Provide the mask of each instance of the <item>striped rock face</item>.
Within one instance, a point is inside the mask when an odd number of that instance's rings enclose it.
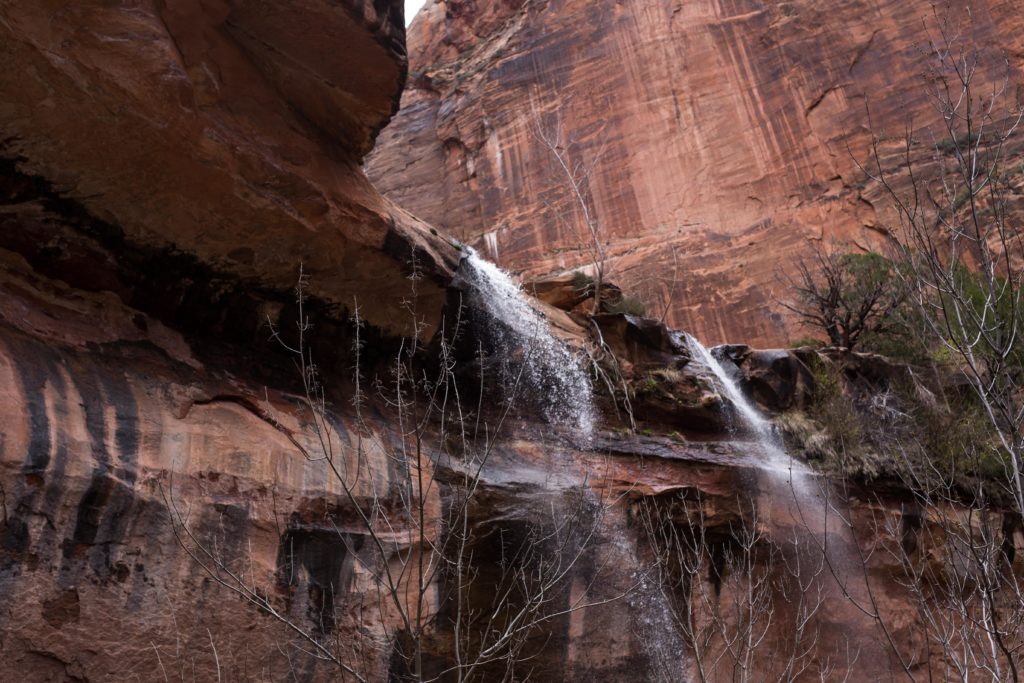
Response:
[[[609,278],[673,324],[710,343],[743,342],[763,346],[780,345],[805,336],[774,302],[786,296],[783,275],[814,243],[834,241],[854,250],[883,247],[893,218],[880,191],[857,166],[868,159],[869,128],[883,139],[883,164],[896,171],[904,161],[897,152],[908,121],[913,120],[922,157],[930,159],[943,133],[931,127],[938,117],[920,78],[925,66],[925,26],[935,27],[932,3],[924,0],[764,2],[760,0],[481,2],[447,1],[425,6],[409,29],[410,79],[399,115],[386,129],[365,167],[383,193],[425,220],[458,235],[505,268],[534,278],[588,267],[594,259],[591,237],[564,171],[550,147],[556,147],[571,169],[578,169],[591,218],[599,228]],[[973,20],[969,22],[962,3],[952,3],[950,17],[967,49],[981,49],[996,80],[1007,74],[1003,57],[1009,58],[1009,105],[1015,98],[1023,64],[1021,15],[1013,1],[972,2]]]
[[[325,370],[352,348],[344,322],[357,305],[367,324],[368,359],[391,350],[385,340],[413,332],[405,309],[413,258],[419,275],[417,333],[426,340],[435,332],[457,252],[376,192],[360,170],[361,159],[396,108],[407,70],[400,2],[186,2],[12,2],[0,6],[0,93],[0,402],[0,602],[3,615],[0,680],[155,680],[194,675],[198,678],[277,679],[290,667],[279,627],[219,588],[175,539],[170,511],[179,508],[201,536],[237,569],[245,568],[273,601],[302,620],[333,611],[334,598],[364,582],[341,536],[328,529],[342,519],[338,483],[301,455],[304,424],[294,409],[294,367],[274,379],[281,351],[267,342],[269,323],[294,329],[297,280],[305,272],[308,312],[317,322]],[[392,486],[386,457],[367,455],[374,476],[358,497]],[[338,635],[353,624],[316,618],[308,625]],[[346,404],[347,362],[335,370],[337,400]],[[336,426],[347,453],[350,423],[339,415]]]
[[[557,174],[535,134],[561,129],[569,151],[594,168],[588,197],[608,231],[613,282],[678,287],[668,317],[709,339],[742,333],[754,341],[780,335],[776,321],[740,315],[762,307],[770,263],[802,244],[813,225],[868,239],[878,218],[834,149],[856,139],[857,92],[874,86],[892,119],[898,97],[884,86],[893,69],[910,69],[908,26],[921,15],[917,3],[773,4],[551,1],[546,7],[520,1],[433,3],[413,27],[414,62],[405,107],[368,163],[373,179],[436,229],[378,193],[362,170],[363,159],[396,109],[408,69],[398,0],[80,0],[0,0],[0,477],[0,681],[345,681],[341,668],[307,653],[322,646],[369,681],[406,680],[412,658],[396,655],[412,598],[429,626],[419,664],[438,677],[480,637],[480,615],[508,619],[545,574],[560,577],[537,594],[546,613],[528,629],[516,674],[543,681],[692,679],[697,664],[673,623],[671,609],[691,604],[701,620],[743,605],[746,575],[771,579],[757,615],[776,615],[761,640],[768,655],[744,675],[757,680],[783,678],[778,657],[800,619],[780,557],[762,552],[799,531],[788,488],[749,431],[737,430],[722,394],[678,331],[621,313],[587,320],[531,299],[481,255],[536,273],[572,268],[583,259]],[[854,674],[876,681],[898,669],[878,652],[875,626],[833,587],[814,627],[824,643],[806,677],[818,680],[842,641],[860,654]],[[740,382],[768,409],[799,406],[810,389],[799,353],[730,350]],[[880,518],[911,531],[928,526],[921,514],[905,524],[903,493],[879,497],[849,495],[854,534],[821,528],[830,545],[874,544]],[[656,576],[653,535],[697,530],[708,540],[688,576]],[[412,358],[405,381],[444,368],[450,383],[423,382],[435,412],[425,418],[393,391],[395,361]],[[884,598],[896,638],[925,660],[912,601]],[[293,348],[302,339],[323,380],[322,411],[311,413]],[[986,41],[1019,40],[1018,16],[993,3],[980,17]],[[461,559],[410,588],[423,564],[437,568],[453,530],[467,530]],[[725,570],[742,527],[769,539],[742,555],[754,570]],[[571,274],[537,293],[571,309],[577,287]],[[881,551],[868,568],[887,590],[897,568]],[[530,393],[504,418],[510,393],[492,392],[494,380]],[[391,595],[380,592],[382,567],[406,568]],[[482,680],[504,680],[500,657],[477,670]],[[628,413],[598,382],[635,396]],[[475,253],[440,235],[446,229],[475,243]],[[657,527],[644,528],[644,511],[657,514]],[[588,334],[603,346],[582,354]],[[543,349],[529,348],[543,325]]]

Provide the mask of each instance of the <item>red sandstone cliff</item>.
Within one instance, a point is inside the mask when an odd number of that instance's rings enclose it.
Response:
[[[358,164],[394,111],[407,72],[401,11],[392,3],[310,1],[284,4],[257,1],[209,4],[201,2],[145,2],[123,7],[97,2],[6,2],[0,5],[3,68],[0,91],[7,93],[0,116],[0,155],[17,163],[18,172],[50,181],[56,192],[117,229],[117,239],[136,248],[186,255],[255,287],[287,289],[294,285],[299,262],[311,276],[311,293],[348,307],[354,295],[366,301],[364,315],[377,325],[395,325],[412,246],[429,252],[441,271],[450,271],[453,253],[433,238],[416,222],[381,198],[362,174]],[[441,290],[424,288],[422,295],[437,310]],[[14,205],[4,209],[7,217],[20,209]]]
[[[34,681],[195,679],[280,680],[290,666],[278,626],[215,586],[175,540],[166,503],[173,498],[201,531],[252,570],[269,592],[294,605],[301,620],[316,597],[348,581],[353,569],[340,540],[323,540],[324,509],[336,505],[338,494],[321,470],[296,451],[294,401],[278,391],[294,387],[294,371],[267,342],[269,323],[294,331],[296,286],[301,266],[327,369],[352,343],[340,324],[358,301],[371,345],[411,330],[404,306],[415,256],[423,337],[434,333],[457,254],[449,245],[373,190],[358,165],[397,106],[406,71],[403,22],[399,2],[62,2],[0,2],[0,404],[0,679]],[[304,558],[294,583],[279,581],[283,542]],[[316,677],[315,660],[291,666],[291,676]],[[347,361],[333,370],[345,385]]]
[[[353,556],[367,535],[323,460],[303,458],[302,447],[315,450],[292,357],[268,340],[268,321],[288,337],[298,318],[293,287],[303,265],[317,361],[332,382],[325,388],[340,466],[367,468],[355,499],[395,504],[404,491],[395,460],[361,445],[402,440],[388,405],[364,405],[372,417],[357,420],[352,401],[354,299],[366,324],[359,340],[365,370],[393,358],[412,328],[406,300],[416,285],[416,322],[437,328],[458,255],[440,235],[376,193],[358,164],[395,108],[406,65],[397,1],[232,2],[0,2],[0,286],[0,679],[32,681],[165,680],[338,680],[339,672],[296,647],[310,645],[215,581],[176,534],[187,528],[281,613],[333,646],[362,645],[368,628],[391,635],[399,625],[378,603],[372,573]],[[676,679],[692,664],[681,641],[659,617],[661,586],[635,587],[652,565],[634,506],[648,499],[669,504],[669,524],[706,529],[719,556],[733,545],[732,530],[756,511],[769,538],[784,540],[793,529],[776,481],[765,475],[757,449],[725,430],[723,403],[692,370],[677,336],[653,322],[610,316],[596,324],[637,391],[638,419],[658,435],[602,431],[589,443],[524,418],[496,440],[473,515],[475,571],[485,578],[503,563],[503,540],[563,496],[608,502],[566,593],[597,603],[546,622],[530,665],[534,680]],[[452,4],[448,32],[419,38],[447,60],[503,34],[530,18],[514,3]],[[837,643],[852,643],[861,653],[857,672],[878,679],[896,665],[875,651],[876,630],[833,590],[816,624],[827,647],[807,676],[817,679]],[[763,395],[786,407],[805,399],[807,370],[795,354],[734,351]],[[865,546],[873,544],[871,516],[903,525],[901,501],[854,493],[851,502]],[[726,577],[702,567],[688,588],[739,605],[742,572]],[[371,642],[360,669],[369,681],[398,677],[386,640]],[[913,605],[885,598],[896,636],[918,656]],[[772,652],[789,638],[787,597],[778,591],[770,596],[779,617],[763,642]],[[415,202],[464,202],[468,197],[427,176]],[[402,561],[417,538],[400,526],[386,560]],[[538,66],[575,47],[566,39],[535,46]],[[621,8],[592,16],[595,39],[619,25]],[[437,527],[445,491],[438,487],[424,505],[429,526]],[[456,136],[441,152],[469,164],[467,140]],[[439,627],[429,653],[443,663],[452,654]],[[888,587],[895,568],[883,556],[869,568]],[[430,126],[406,132],[414,148],[436,134]],[[464,361],[457,370],[471,377],[459,390],[474,391],[476,365]],[[584,332],[566,315],[557,316],[565,334],[579,338]],[[417,173],[435,173],[428,156],[407,160]],[[187,526],[172,524],[171,506],[187,518]],[[691,597],[677,586],[667,586],[683,604]],[[493,143],[494,155],[519,152]],[[766,656],[758,674],[778,664]]]
[[[932,21],[932,3],[922,0],[764,2],[760,0],[504,1],[440,0],[426,6],[409,30],[410,79],[399,115],[386,129],[365,166],[382,192],[420,217],[476,245],[508,269],[536,276],[579,267],[590,259],[566,178],[539,136],[557,131],[569,162],[591,168],[588,199],[606,240],[610,278],[645,301],[657,316],[669,304],[668,321],[711,342],[739,340],[780,345],[807,333],[786,322],[772,299],[784,296],[778,274],[815,240],[837,240],[860,248],[880,245],[888,218],[876,187],[866,186],[855,160],[865,161],[869,105],[873,131],[899,138],[910,115],[920,127],[936,116],[919,83],[926,24]],[[967,26],[964,43],[1010,59],[1012,91],[1024,66],[1021,17],[1017,2],[988,0],[974,3],[972,22],[956,3],[950,16]]]

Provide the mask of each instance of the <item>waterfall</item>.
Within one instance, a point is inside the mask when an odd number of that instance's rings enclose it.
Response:
[[[755,437],[765,459],[763,469],[784,473],[789,477],[795,489],[807,490],[806,475],[810,473],[807,468],[788,454],[774,425],[770,420],[766,419],[747,397],[719,361],[701,342],[691,335],[686,334],[688,345],[695,359],[713,375],[716,388],[732,405],[741,423],[740,427]]]
[[[737,428],[753,436],[764,459],[760,469],[765,475],[761,480],[760,490],[756,492],[760,523],[785,531],[780,541],[793,532],[793,540],[785,545],[788,553],[805,553],[804,574],[800,580],[821,600],[824,610],[814,618],[829,622],[831,608],[840,609],[851,599],[861,605],[869,604],[873,598],[865,581],[864,559],[850,524],[852,517],[843,497],[832,492],[827,479],[815,477],[811,469],[788,454],[780,436],[772,424],[744,394],[737,383],[710,351],[691,335],[687,335],[688,345],[697,364],[707,369],[717,389],[733,406]],[[877,638],[855,637],[847,640],[846,647],[866,658],[887,657]],[[828,571],[822,564],[827,559]]]
[[[468,252],[461,265],[461,274],[470,287],[469,292],[486,314],[489,339],[502,362],[501,379],[506,387],[514,387],[538,408],[550,423],[571,426],[587,439],[591,435],[595,419],[589,375],[580,361],[565,344],[554,336],[545,317],[531,305],[519,284],[508,274],[467,247],[462,247]]]
[[[633,571],[632,577],[636,582],[627,599],[633,613],[640,647],[646,657],[649,668],[648,678],[654,681],[679,681],[681,673],[688,667],[687,646],[675,623],[661,579],[647,570]]]

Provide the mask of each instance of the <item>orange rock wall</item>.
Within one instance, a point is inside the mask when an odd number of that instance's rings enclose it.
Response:
[[[899,138],[910,115],[920,127],[935,117],[920,85],[927,25],[934,26],[932,3],[922,0],[858,0],[851,2],[732,0],[564,0],[486,3],[438,0],[424,9],[409,29],[410,77],[399,114],[384,131],[365,168],[383,193],[415,214],[477,246],[507,269],[535,276],[575,268],[592,261],[566,177],[541,139],[557,132],[569,164],[590,170],[587,197],[605,240],[610,278],[645,301],[656,317],[668,306],[668,321],[712,343],[740,341],[763,345],[781,344],[807,334],[781,315],[775,300],[786,295],[778,276],[816,240],[835,240],[856,248],[878,247],[883,240],[879,227],[889,221],[877,192],[866,189],[855,159],[865,160],[869,107],[874,131]],[[1010,59],[1012,93],[1024,63],[1020,7],[1009,1],[974,2],[973,23],[955,2],[950,17],[964,25],[965,42]]]
[[[396,507],[407,494],[395,448],[403,424],[385,395],[352,409],[353,326],[346,316],[357,299],[364,320],[358,365],[373,388],[413,327],[437,321],[458,253],[434,230],[379,195],[358,165],[396,106],[406,66],[398,1],[141,0],[133,3],[0,0],[0,337],[0,681],[339,680],[339,671],[299,651],[310,644],[232,591],[244,584],[290,621],[346,655],[401,625],[374,586],[372,566],[353,557],[367,534],[353,507],[372,499]],[[508,264],[517,258],[539,271],[569,265],[580,256],[571,229],[556,221],[564,198],[549,160],[532,141],[531,125],[562,126],[573,154],[596,157],[591,200],[614,230],[616,280],[637,275],[659,284],[665,243],[677,243],[679,287],[706,287],[692,295],[694,325],[743,326],[727,316],[730,299],[760,301],[756,281],[723,289],[741,269],[731,254],[758,254],[783,224],[761,220],[745,198],[744,173],[758,173],[755,191],[775,202],[786,185],[773,163],[814,170],[768,122],[788,120],[750,91],[753,53],[723,52],[718,35],[764,30],[765,16],[727,7],[732,23],[679,5],[680,25],[652,5],[536,5],[511,2],[434,4],[414,28],[415,42],[443,68],[417,71],[405,112],[370,165],[378,180],[421,209],[477,218],[440,218]],[[726,531],[743,513],[735,495],[743,490],[772,521],[769,534],[787,538],[785,499],[761,469],[762,450],[722,429],[722,405],[649,320],[630,335],[613,319],[602,332],[637,373],[665,361],[666,394],[639,399],[643,431],[625,434],[605,401],[604,428],[592,441],[549,425],[516,420],[498,437],[484,427],[488,456],[470,521],[487,553],[472,555],[483,574],[506,564],[503,537],[577,501],[597,520],[586,545],[551,605],[590,604],[556,614],[539,629],[543,650],[527,661],[535,681],[653,680],[661,658],[671,680],[687,670],[689,653],[657,614],[666,599],[657,585],[636,586],[651,569],[648,542],[634,515],[640,499],[664,495],[701,503],[699,520],[728,545]],[[335,466],[367,473],[350,501],[318,451],[293,357],[269,338],[268,321],[286,336],[299,319],[294,287],[300,263],[309,277],[304,313],[312,315],[314,355],[325,382]],[[897,669],[868,646],[879,639],[861,613],[835,594],[820,623],[828,648],[848,637],[864,658],[857,671],[873,681]],[[686,88],[664,99],[683,54],[729,65],[752,109],[708,95],[690,102]],[[440,476],[424,508],[425,526],[439,534],[447,489],[475,461],[441,435],[430,449]],[[359,671],[375,682],[400,675],[384,644],[361,650]],[[391,517],[382,562],[407,558],[417,536]],[[711,200],[721,201],[719,236],[683,227]],[[830,205],[813,193],[788,209],[792,222]],[[719,85],[720,76],[694,68],[685,76],[694,91]],[[893,599],[903,634],[914,631],[914,607]],[[675,41],[681,26],[705,26],[712,40]],[[633,229],[657,223],[670,207],[673,224],[635,241]],[[581,326],[552,309],[561,336],[581,338]],[[439,663],[448,655],[444,620],[430,636]],[[484,214],[515,209],[487,240]],[[675,154],[678,183],[656,169],[663,152]],[[773,654],[792,628],[781,619],[767,638]],[[469,362],[457,369],[463,391],[479,385]],[[442,609],[439,584],[425,594],[426,609]],[[716,147],[695,135],[715,133],[737,147]],[[702,570],[704,589],[718,591],[722,579]],[[679,119],[655,116],[678,100]],[[723,261],[687,251],[707,244]],[[495,101],[509,106],[480,118]],[[827,95],[811,111],[833,105]]]
[[[443,244],[375,191],[359,168],[360,160],[396,107],[406,73],[404,29],[398,3],[308,0],[285,4],[255,0],[210,3],[194,1],[119,3],[42,1],[0,3],[0,92],[6,93],[0,111],[0,158],[17,160],[19,171],[48,180],[62,196],[81,203],[85,210],[115,226],[127,243],[190,256],[259,287],[292,288],[301,263],[310,277],[310,292],[349,308],[354,295],[367,302],[362,315],[376,324],[398,329],[412,245],[432,255],[423,261],[451,262],[451,254],[436,252]],[[423,285],[423,305],[439,309],[441,292]]]
[[[376,193],[358,165],[396,106],[407,70],[400,2],[148,1],[126,3],[27,1],[0,4],[0,429],[0,681],[333,679],[315,660],[295,661],[289,632],[212,579],[173,534],[170,507],[176,507],[199,538],[292,618],[313,628],[321,596],[365,591],[365,580],[328,518],[342,500],[337,480],[298,450],[306,426],[296,410],[293,367],[268,340],[268,322],[295,330],[295,292],[301,266],[307,276],[308,309],[325,349],[350,350],[342,323],[358,300],[372,352],[382,352],[381,337],[409,332],[409,257],[419,260],[419,324],[436,322],[457,253],[423,225]],[[393,488],[385,456],[370,454],[364,495]],[[331,369],[330,355],[318,354],[343,405],[350,361]],[[354,623],[388,618],[376,609],[368,616],[350,610],[331,632],[345,638]],[[345,417],[337,417],[338,447],[349,453]],[[386,660],[367,662],[367,675],[383,678]]]

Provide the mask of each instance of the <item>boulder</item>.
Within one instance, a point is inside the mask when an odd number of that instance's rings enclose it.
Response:
[[[813,395],[814,385],[813,375],[804,360],[794,351],[783,349],[756,350],[744,345],[721,345],[711,351],[722,361],[727,370],[734,370],[743,388],[764,408],[772,412],[778,412],[806,407]]]
[[[617,314],[603,313],[592,318],[592,324],[600,334],[600,339],[614,354],[617,358],[627,363],[634,373],[655,369],[678,369],[690,362],[690,353],[682,333],[671,329],[659,321],[629,314]]]
[[[557,275],[530,281],[524,284],[524,290],[532,296],[552,306],[569,312],[585,301],[592,298],[593,294],[589,280],[577,273],[568,272]]]

